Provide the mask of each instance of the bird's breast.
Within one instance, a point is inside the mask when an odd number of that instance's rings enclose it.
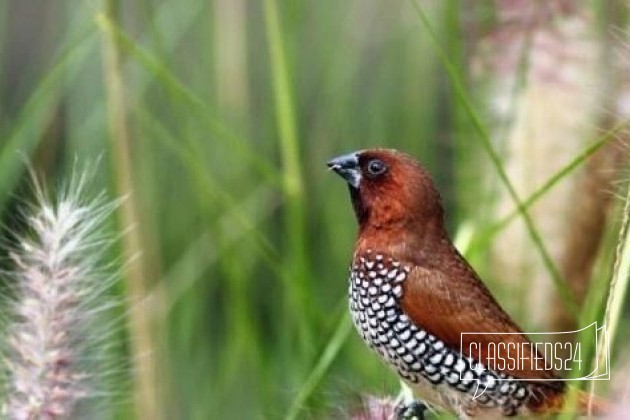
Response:
[[[382,254],[370,250],[362,254],[356,255],[350,268],[349,291],[349,300],[351,313],[354,324],[364,341],[408,383],[426,387],[427,383],[436,389],[448,390],[450,396],[455,389],[469,400],[479,384],[488,390],[476,399],[478,405],[492,407],[501,407],[508,411],[515,411],[527,397],[527,389],[517,381],[509,381],[505,375],[488,370],[481,364],[468,357],[463,356],[458,349],[451,349],[441,340],[413,322],[402,308],[401,301],[404,291],[403,285],[412,270],[411,266]]]

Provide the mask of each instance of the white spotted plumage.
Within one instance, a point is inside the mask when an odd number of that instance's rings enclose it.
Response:
[[[410,266],[390,258],[386,259],[382,254],[373,254],[371,251],[356,257],[350,271],[349,292],[351,314],[357,330],[369,346],[374,350],[409,383],[436,388],[448,387],[450,392],[456,392],[460,399],[471,401],[478,384],[488,389],[476,399],[476,404],[488,407],[497,407],[505,414],[515,414],[529,394],[525,385],[503,374],[489,370],[469,357],[463,356],[458,349],[451,349],[445,346],[444,342],[413,323],[403,311],[400,303],[403,293],[403,284],[411,271]]]

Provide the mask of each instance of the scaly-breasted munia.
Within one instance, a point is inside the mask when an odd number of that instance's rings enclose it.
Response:
[[[522,331],[497,302],[472,268],[454,246],[445,229],[441,199],[428,173],[412,156],[390,149],[367,149],[338,157],[328,162],[328,167],[348,181],[351,199],[359,226],[359,232],[350,269],[349,296],[352,319],[362,338],[412,389],[423,402],[443,408],[463,417],[474,416],[559,413],[563,410],[567,388],[536,350]],[[521,363],[499,367],[488,353],[489,344],[499,343],[519,345]],[[577,410],[585,412],[588,400],[587,395],[581,392],[578,396]],[[591,400],[591,408],[596,413],[605,410],[605,402]],[[476,395],[477,386],[488,389],[482,394]]]

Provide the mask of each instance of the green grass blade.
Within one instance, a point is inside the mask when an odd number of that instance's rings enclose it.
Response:
[[[546,268],[549,273],[564,304],[571,314],[577,318],[579,311],[573,295],[559,271],[545,246],[543,241],[535,226],[534,222],[525,207],[509,178],[499,155],[493,146],[489,135],[473,107],[457,69],[451,62],[440,46],[437,36],[424,12],[416,0],[411,0],[413,6],[417,13],[431,40],[435,51],[442,62],[448,74],[457,97],[471,121],[483,148],[489,157],[499,177],[518,209],[520,215],[525,223],[528,233],[540,255]]]
[[[18,152],[28,155],[36,148],[42,138],[42,134],[54,108],[60,97],[59,89],[67,68],[75,61],[79,59],[91,49],[96,47],[94,29],[84,31],[65,48],[61,52],[52,66],[41,80],[20,111],[8,134],[4,136],[2,148],[0,152],[0,208],[3,208],[6,201],[19,179],[24,170],[25,161],[19,158]]]
[[[215,113],[201,97],[183,83],[163,64],[158,59],[127,36],[123,30],[103,14],[98,14],[95,19],[100,28],[113,36],[123,51],[129,54],[159,81],[174,98],[178,99],[187,105],[199,115],[199,121],[205,125],[216,138],[229,144],[233,149],[237,153],[261,173],[269,182],[277,184],[277,171],[265,160],[261,159],[249,146],[245,140],[231,131],[218,119],[214,117]]]
[[[564,166],[553,175],[540,187],[523,201],[523,208],[528,209],[555,186],[559,182],[584,163],[591,156],[612,140],[630,123],[630,119],[623,121],[605,133],[593,143]],[[506,227],[519,216],[519,209],[517,208],[484,231],[479,236],[485,244]],[[479,247],[479,243],[469,246],[473,248]]]
[[[603,358],[610,355],[605,351],[612,349],[621,321],[624,307],[627,297],[628,286],[630,282],[630,185],[628,185],[623,208],[623,218],[619,232],[613,274],[610,283],[608,296],[604,318],[604,323],[607,327],[608,340],[602,340],[598,345],[597,351],[598,361],[598,366],[604,362]],[[595,390],[595,380],[591,385],[591,391]]]
[[[337,324],[337,327],[328,341],[321,355],[294,399],[291,404],[285,418],[287,420],[292,420],[297,418],[304,404],[308,399],[324,376],[338,354],[342,346],[348,337],[352,329],[352,324],[344,308],[344,312]]]
[[[136,115],[141,123],[153,134],[151,138],[155,141],[163,145],[170,150],[184,163],[184,167],[190,174],[190,179],[197,183],[198,196],[208,203],[220,203],[225,209],[226,214],[231,214],[241,232],[247,232],[251,239],[258,248],[264,260],[268,262],[271,268],[279,266],[281,256],[267,237],[263,236],[261,232],[242,210],[236,198],[218,184],[207,166],[202,163],[192,151],[170,134],[160,121],[144,109],[137,109]]]
[[[308,292],[308,283],[310,272],[307,262],[306,245],[308,241],[306,233],[306,219],[304,189],[298,144],[298,139],[289,69],[285,50],[284,39],[276,0],[265,0],[264,5],[265,22],[270,59],[276,121],[278,129],[283,168],[282,184],[286,206],[284,225],[285,250],[286,254],[285,260],[288,267],[287,275],[291,278],[285,282],[291,286],[288,291],[291,302],[291,312],[297,317],[297,329],[302,351],[306,354],[311,346],[312,339],[310,317],[310,308]]]

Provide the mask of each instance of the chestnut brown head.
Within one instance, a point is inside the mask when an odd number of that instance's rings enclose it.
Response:
[[[326,164],[348,182],[350,192],[356,216],[362,231],[368,227],[393,230],[415,224],[437,223],[442,226],[442,209],[439,195],[433,184],[429,174],[413,157],[393,149],[367,149],[336,157]]]

